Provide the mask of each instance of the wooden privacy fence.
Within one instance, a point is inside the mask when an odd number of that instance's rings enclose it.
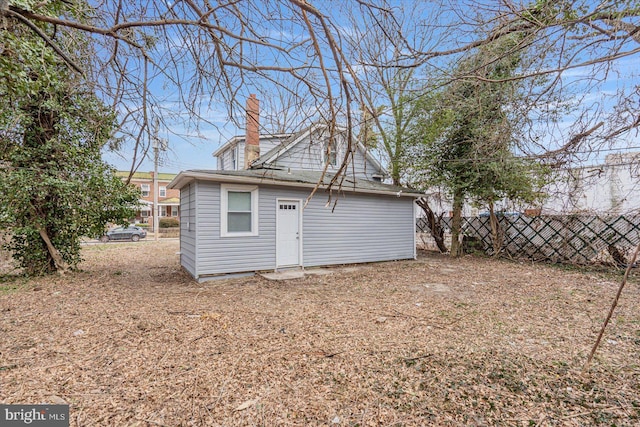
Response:
[[[640,215],[610,216],[568,215],[546,216],[502,215],[498,217],[503,238],[502,253],[515,258],[524,258],[536,261],[548,261],[558,263],[585,264],[606,263],[624,266],[630,257],[632,251],[640,241]],[[463,218],[463,233],[465,239],[489,254],[493,254],[490,222],[488,217]],[[427,224],[423,217],[417,220],[417,231],[421,233],[430,233]],[[451,224],[451,218],[442,218],[443,226],[448,230]]]

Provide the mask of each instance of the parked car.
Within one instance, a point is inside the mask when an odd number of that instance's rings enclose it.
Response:
[[[98,239],[103,242],[107,242],[111,240],[130,240],[134,242],[138,241],[142,238],[146,238],[147,232],[143,228],[136,226],[131,225],[126,227],[117,227],[110,230],[105,234]]]

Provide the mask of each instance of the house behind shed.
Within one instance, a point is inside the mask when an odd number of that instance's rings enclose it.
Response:
[[[314,124],[297,133],[273,135],[259,135],[259,102],[252,94],[247,101],[247,127],[245,137],[235,136],[213,153],[218,161],[219,170],[194,170],[181,172],[168,186],[181,190],[181,264],[194,278],[203,279],[217,275],[294,268],[415,258],[415,215],[414,200],[421,195],[410,190],[381,183],[387,172],[363,145],[349,142],[349,131],[326,124]],[[346,160],[348,167],[340,172],[340,159]],[[316,189],[315,196],[309,197]]]

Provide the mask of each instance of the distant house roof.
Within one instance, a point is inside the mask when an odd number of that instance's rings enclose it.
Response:
[[[179,205],[180,203],[180,198],[176,197],[171,197],[173,198],[168,198],[160,200],[158,203],[160,205]]]
[[[310,127],[296,133],[291,134],[281,143],[277,145],[270,150],[263,154],[253,163],[253,167],[257,167],[264,164],[269,162],[273,159],[284,153],[294,146],[300,141],[302,137],[309,133],[310,133],[311,127]]]
[[[132,177],[132,179],[151,180],[153,179],[152,172],[135,172]],[[165,181],[169,181],[173,180],[176,176],[176,174],[170,173],[158,173],[158,180]],[[122,178],[128,178],[130,171],[116,171],[115,176]]]
[[[168,188],[181,188],[195,180],[201,180],[217,182],[231,182],[245,184],[267,184],[291,187],[313,188],[323,179],[319,188],[326,189],[335,175],[327,173],[323,178],[320,171],[302,171],[296,170],[288,171],[264,169],[250,169],[248,170],[233,170],[229,171],[215,170],[188,170],[179,173],[173,181],[169,183]],[[339,176],[333,187],[334,191],[392,195],[399,197],[421,197],[423,193],[410,189],[374,181],[356,180],[351,177],[344,177],[343,181]]]

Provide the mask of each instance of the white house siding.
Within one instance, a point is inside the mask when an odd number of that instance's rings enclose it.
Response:
[[[314,266],[414,258],[414,232],[413,199],[350,193],[339,197],[337,206],[333,213],[326,205],[327,197],[323,192],[315,195],[303,212],[303,257],[305,266]],[[311,190],[269,186],[259,186],[259,235],[250,237],[220,237],[220,184],[198,180],[198,209],[197,276],[270,270],[276,269],[275,247],[276,243],[276,198],[287,198],[305,200]]]
[[[196,202],[196,184],[192,183],[180,190],[180,207],[181,211],[180,234],[180,254],[181,264],[192,276],[197,276],[196,263]]]
[[[636,156],[631,161],[619,155],[608,155],[606,164],[568,170],[556,177],[554,184],[550,186],[548,191],[551,196],[545,202],[542,207],[543,214],[571,213],[586,213],[619,215],[640,210],[640,163]]]

